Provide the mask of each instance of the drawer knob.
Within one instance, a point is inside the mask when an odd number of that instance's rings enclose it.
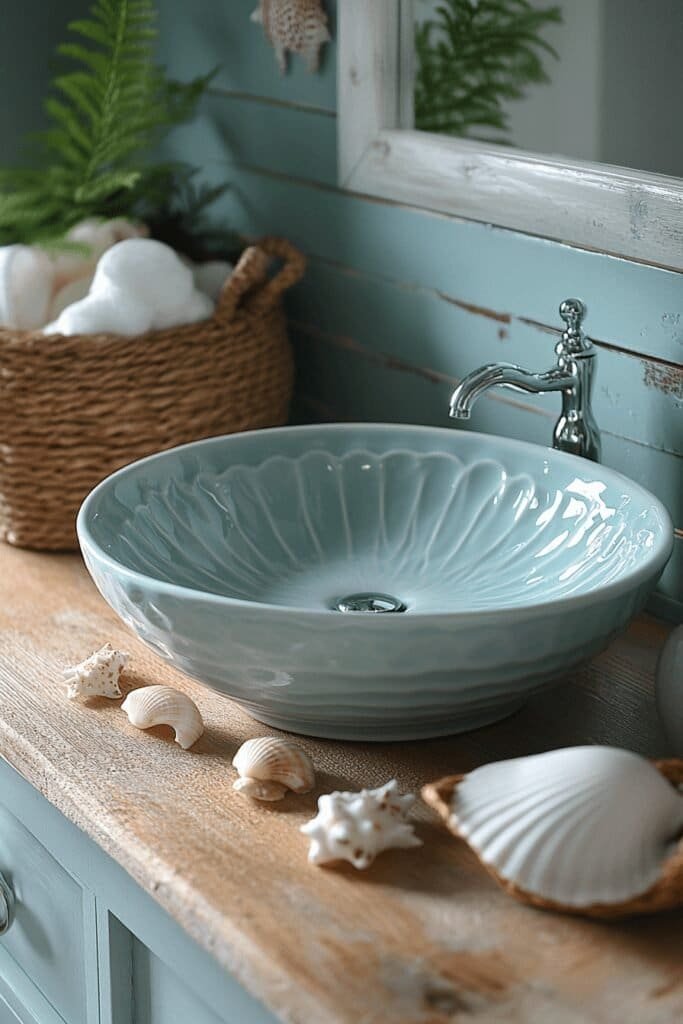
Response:
[[[1,873],[0,876],[0,936],[4,935],[10,928],[14,918],[14,913],[15,901],[13,891]]]

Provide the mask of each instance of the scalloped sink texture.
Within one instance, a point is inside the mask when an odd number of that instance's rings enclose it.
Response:
[[[342,424],[257,431],[201,441],[136,462],[105,480],[85,499],[77,529],[87,566],[106,601],[147,644],[181,670],[239,702],[257,720],[295,732],[345,739],[395,740],[443,735],[484,725],[515,711],[530,694],[598,651],[641,609],[670,556],[674,535],[665,507],[643,488],[605,467],[542,447],[458,430],[381,424]],[[337,610],[344,607],[387,608],[389,612]]]

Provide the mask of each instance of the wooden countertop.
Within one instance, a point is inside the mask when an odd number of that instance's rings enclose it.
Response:
[[[302,739],[319,772],[317,793],[269,806],[252,803],[233,792],[231,758],[244,738],[269,733],[229,701],[174,672],[134,639],[99,597],[78,556],[32,554],[0,545],[0,751],[15,768],[121,865],[206,949],[255,995],[287,1021],[303,1024],[441,1024],[458,1020],[494,1022],[669,1024],[683,1019],[683,912],[616,924],[600,924],[524,908],[498,889],[464,845],[450,837],[431,811],[421,803],[414,810],[423,849],[387,852],[367,872],[307,865],[307,842],[297,827],[314,814],[319,792],[378,785],[395,775],[404,790],[417,791],[424,782],[492,760],[582,742],[615,743],[654,757],[669,753],[656,721],[652,696],[653,669],[666,629],[643,617],[601,657],[503,723],[461,737],[407,744],[354,744]],[[191,752],[182,752],[164,728],[145,733],[132,729],[118,703],[99,698],[86,703],[66,701],[60,675],[63,666],[77,662],[107,640],[132,654],[128,687],[165,681],[192,695],[203,713],[207,732]]]

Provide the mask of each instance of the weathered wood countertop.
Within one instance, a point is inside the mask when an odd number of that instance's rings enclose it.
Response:
[[[232,754],[245,738],[268,733],[229,701],[174,672],[132,637],[99,597],[78,556],[40,555],[0,546],[0,753],[30,782],[117,861],[219,962],[286,1021],[304,1024],[442,1024],[459,1020],[494,1022],[669,1024],[683,1020],[683,912],[616,924],[593,923],[522,907],[497,888],[464,845],[451,838],[423,803],[414,810],[423,849],[387,852],[367,872],[307,865],[307,842],[297,827],[314,814],[319,792],[379,785],[394,775],[406,791],[444,774],[465,771],[486,761],[582,742],[615,743],[655,757],[668,754],[653,711],[652,676],[665,628],[643,617],[601,657],[503,723],[460,737],[418,743],[373,745],[302,740],[318,770],[317,792],[272,806],[254,804],[233,792]],[[191,694],[203,713],[207,732],[191,752],[182,752],[164,728],[145,733],[132,729],[118,703],[99,698],[86,703],[66,701],[60,676],[62,667],[78,661],[108,639],[132,655],[127,687],[166,681]]]

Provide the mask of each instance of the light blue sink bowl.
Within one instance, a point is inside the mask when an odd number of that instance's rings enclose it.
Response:
[[[198,442],[134,463],[105,480],[87,497],[78,517],[78,532],[87,567],[106,601],[147,644],[181,670],[239,702],[255,719],[289,731],[345,739],[393,740],[444,735],[484,725],[513,712],[534,691],[596,653],[643,607],[671,552],[674,531],[662,503],[632,481],[600,465],[534,445],[454,430],[392,425],[341,424],[249,432]],[[388,595],[406,608],[402,612],[338,611],[339,600],[360,593]]]

